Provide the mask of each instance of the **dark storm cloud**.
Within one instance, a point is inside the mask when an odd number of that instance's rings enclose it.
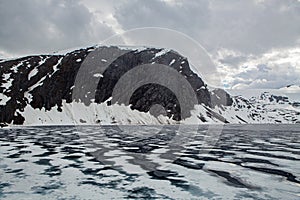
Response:
[[[66,48],[70,48],[82,45],[91,45],[98,40],[103,39],[112,34],[111,28],[103,24],[95,22],[95,19],[92,13],[83,5],[77,1],[69,0],[62,1],[60,0],[48,0],[44,1],[34,0],[13,0],[9,1],[5,0],[0,0],[0,53],[5,54],[22,54],[48,52]]]

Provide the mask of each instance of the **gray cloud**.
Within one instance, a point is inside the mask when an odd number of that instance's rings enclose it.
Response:
[[[300,84],[299,51],[292,51],[300,47],[300,0],[250,0],[246,1],[236,0],[227,1],[223,0],[134,0],[113,0],[109,1],[101,0],[97,1],[89,0],[47,0],[43,1],[37,0],[0,0],[0,58],[34,53],[50,53],[54,51],[81,46],[87,46],[95,44],[117,33],[135,28],[150,27],[156,27],[169,28],[186,34],[204,46],[218,65],[218,69],[225,80],[226,85],[233,87],[247,88],[278,87],[292,83]],[[143,39],[149,37],[149,41],[156,39],[159,44],[159,37],[150,33],[142,35]],[[267,53],[282,52],[282,54],[268,58]],[[296,52],[289,58],[290,52]],[[132,38],[139,41],[139,36]],[[206,76],[212,73],[208,70]],[[255,60],[254,65],[250,60]]]
[[[117,9],[115,16],[125,30],[138,27],[151,26],[167,27],[173,29],[184,32],[197,40],[202,44],[210,51],[223,47],[246,53],[259,54],[273,48],[299,45],[300,29],[300,2],[296,0],[288,0],[284,1],[278,0],[254,1],[245,1],[233,0],[229,2],[220,0],[210,1],[206,0],[200,1],[195,0],[185,1],[181,4],[172,4],[156,0],[152,1],[142,0],[132,1],[125,3]]]
[[[200,32],[206,30],[209,26],[210,21],[210,17],[209,6],[208,1],[186,1],[182,4],[174,5],[167,3],[163,1],[155,0],[151,1],[143,0],[136,0],[132,1],[129,1],[120,6],[116,9],[115,16],[118,21],[124,30],[143,27],[158,27],[169,28],[178,31],[182,32],[194,38]]]
[[[284,87],[290,84],[293,84],[300,85],[299,72],[297,72],[293,69],[289,69],[288,66],[280,66],[282,67],[286,67],[286,73],[279,73],[274,69],[269,69],[265,71],[260,69],[259,68],[250,70],[236,75],[236,79],[232,84],[235,86],[232,88],[241,89],[265,88],[279,89],[278,88]]]
[[[4,51],[9,54],[23,54],[47,52],[83,45],[90,45],[111,35],[112,31],[111,28],[96,21],[92,13],[83,5],[77,1],[69,0],[60,1],[58,0],[47,1],[29,0],[25,1],[19,0],[14,0],[10,1],[0,0],[0,50]]]
[[[120,26],[123,30],[151,26],[170,28],[184,33],[192,37],[202,44],[210,52],[214,52],[221,48],[225,48],[248,54],[260,54],[274,48],[293,46],[299,45],[300,37],[300,0],[268,0],[260,1],[256,0],[248,1],[233,0],[229,2],[220,0],[191,0],[187,1],[177,0],[172,1],[152,0],[111,1],[112,2],[83,0],[82,2],[73,0],[48,0],[44,1],[32,0],[23,1],[19,0],[0,0],[0,50],[12,53],[27,53],[41,51],[49,51],[82,45],[93,44],[98,42],[113,34],[117,30],[113,30],[114,26]],[[116,24],[109,24],[111,18],[107,15],[114,16]],[[102,17],[104,21],[98,21],[97,14]]]
[[[238,67],[243,62],[248,59],[247,58],[246,56],[236,56],[230,55],[224,58],[219,60],[219,62],[223,63],[224,64],[232,66],[234,68]]]
[[[244,89],[263,88],[272,88],[274,89],[283,87],[287,85],[293,84],[300,85],[300,70],[299,66],[300,62],[299,57],[300,53],[300,49],[293,49],[286,52],[278,50],[271,53],[264,54],[262,57],[250,60],[247,62],[242,64],[239,69],[233,70],[231,74],[227,72],[227,77],[231,77],[232,82],[229,84],[234,88]]]

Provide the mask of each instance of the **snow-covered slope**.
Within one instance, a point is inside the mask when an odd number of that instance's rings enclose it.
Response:
[[[162,49],[142,47],[103,47],[96,46],[65,52],[59,52],[52,55],[38,55],[0,61],[0,125],[66,125],[117,124],[179,124],[242,123],[300,123],[298,96],[297,88],[291,87],[279,90],[292,95],[290,99],[272,92],[266,93],[261,90],[259,95],[254,95],[253,91],[244,91],[243,95],[238,95],[234,92],[227,92],[221,89],[210,90],[200,77],[191,70],[187,59],[176,52],[168,49]],[[118,97],[114,96],[115,87],[120,87]],[[129,76],[137,67],[139,69],[137,74]],[[122,101],[127,94],[130,98],[126,101]],[[85,67],[92,65],[97,67],[93,68]],[[160,112],[155,113],[153,107]],[[156,69],[161,66],[163,70]],[[119,84],[121,79],[123,83]]]
[[[280,88],[280,90],[294,91],[298,91],[299,93],[300,89],[300,86],[298,85],[288,85],[288,86]]]
[[[242,96],[234,96],[232,106],[222,107],[218,107],[219,112],[223,116],[231,123],[300,123],[300,103],[291,101],[289,99],[287,96],[279,96],[268,92],[264,92],[257,96],[253,96],[250,98],[246,98]]]

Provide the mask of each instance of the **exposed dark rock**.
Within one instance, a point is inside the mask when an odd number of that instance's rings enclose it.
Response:
[[[218,105],[217,106],[223,105],[228,106],[232,105],[233,101],[229,94],[225,91],[221,89],[216,89],[211,92],[211,102],[212,106]]]
[[[177,120],[177,121],[181,120],[181,116],[180,105],[178,101],[176,96],[167,88],[163,86],[155,84],[148,84],[141,87],[132,94],[130,101],[131,107],[132,109],[136,109],[144,112],[148,112],[153,105],[158,104],[162,106],[167,111],[167,117],[171,117],[173,113],[173,119]]]
[[[62,109],[62,101],[69,103],[75,100],[83,102],[88,105],[95,100],[96,103],[101,103],[106,101],[110,105],[109,99],[112,95],[113,90],[119,79],[128,71],[140,65],[147,64],[159,64],[167,66],[175,70],[179,73],[186,79],[196,95],[199,104],[203,104],[209,107],[216,105],[231,105],[232,101],[229,95],[223,90],[217,90],[211,95],[202,79],[195,74],[190,68],[186,58],[173,51],[168,51],[158,56],[156,55],[164,49],[148,48],[140,51],[134,50],[125,50],[114,47],[89,47],[89,48],[77,50],[64,55],[51,55],[29,56],[12,60],[0,60],[0,93],[10,98],[5,104],[0,105],[0,122],[2,125],[7,124],[23,124],[25,119],[21,114],[29,103],[33,109],[44,109],[48,111],[55,108],[60,112],[64,112]],[[161,105],[167,112],[167,116],[176,120],[180,120],[189,116],[186,114],[183,115],[177,98],[174,92],[165,87],[158,84],[148,84],[137,89],[132,95],[130,100],[131,108],[144,112],[148,112],[151,106],[155,104]],[[116,52],[122,52],[122,55],[118,57],[106,68],[100,79],[94,77],[94,71],[90,72],[84,80],[98,82],[94,97],[90,91],[83,89],[83,93],[78,96],[73,96],[74,85],[78,71],[87,56],[97,49],[111,53],[112,58]],[[3,87],[3,84],[7,84],[8,80],[12,81],[10,87]],[[83,88],[89,84],[83,84]],[[189,101],[188,96],[186,100]],[[31,72],[36,71],[36,73]]]

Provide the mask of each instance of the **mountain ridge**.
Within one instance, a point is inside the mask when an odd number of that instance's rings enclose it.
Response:
[[[210,123],[255,123],[260,121],[253,120],[253,110],[248,111],[238,107],[244,102],[240,98],[232,96],[222,89],[208,90],[207,86],[198,75],[191,70],[187,59],[176,52],[168,49],[147,47],[142,48],[94,46],[60,54],[27,56],[20,58],[0,61],[0,104],[0,122],[2,126],[9,125],[77,124],[172,124],[185,123],[189,124]],[[169,83],[177,84],[178,90],[184,90],[184,83],[187,82],[192,89],[197,101],[190,103],[190,98],[177,96],[167,87],[155,83],[158,79],[154,76],[154,83],[145,84],[135,90],[128,102],[119,102],[112,97],[114,89],[120,79],[133,70],[140,66],[145,66],[151,69],[154,65],[167,66],[167,70],[176,72],[182,80],[179,86],[173,77],[165,77]],[[96,84],[95,91],[89,91],[89,85],[85,83],[79,86],[87,90],[80,90],[79,96],[74,96],[74,89],[76,92],[76,76],[88,58],[99,57],[98,63],[107,63],[109,58],[114,56],[119,55],[107,67],[101,74],[95,69],[88,71],[83,78],[89,83]],[[295,123],[300,121],[297,109],[286,113],[291,118],[282,119],[281,123]],[[261,118],[263,123],[278,123],[274,120],[264,120],[268,115],[264,114]],[[246,102],[248,110],[253,107],[253,103]],[[235,110],[239,109],[244,111],[240,113]],[[257,100],[256,104],[263,103]],[[151,108],[156,107],[157,111]],[[246,117],[243,113],[247,113]]]

